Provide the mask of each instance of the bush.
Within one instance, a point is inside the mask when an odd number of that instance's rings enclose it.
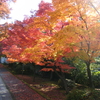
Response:
[[[89,96],[88,95],[88,99],[85,100],[100,100],[100,90],[92,90]]]
[[[14,70],[15,74],[22,74],[22,67],[19,63],[13,70]]]
[[[8,63],[8,67],[12,70],[16,67],[17,67],[18,64],[16,63]]]
[[[84,97],[85,92],[82,90],[75,89],[73,90],[67,95],[67,99],[65,100],[86,100],[84,99],[85,95]]]
[[[29,62],[29,64],[17,63],[9,63],[8,66],[9,70],[10,70],[15,74],[24,74],[28,75],[33,74],[33,70],[30,68],[33,67]]]
[[[66,83],[68,87],[73,88],[75,86],[75,82],[71,81],[73,80],[67,79],[66,78]],[[60,78],[58,81],[58,86],[63,89],[64,89],[64,84]]]
[[[77,83],[84,85],[88,85],[88,80],[87,73],[87,69],[86,64],[81,60],[79,59],[78,58],[74,64],[76,69],[74,69],[71,73],[71,75],[74,81]],[[76,62],[77,62],[77,63],[76,64]]]
[[[77,78],[76,76],[75,82],[80,84],[87,85],[88,85],[88,79],[85,73],[84,72],[80,72],[79,74],[78,72]]]
[[[92,77],[93,79],[93,83],[95,87],[100,88],[100,71],[96,71],[98,72],[94,72]]]
[[[100,90],[91,90],[86,88],[81,90],[77,89],[74,89],[70,92],[69,93],[67,96],[66,100],[100,100]]]

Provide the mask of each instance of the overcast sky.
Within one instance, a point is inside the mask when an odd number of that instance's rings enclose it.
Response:
[[[30,10],[37,10],[38,8],[38,6],[41,1],[42,0],[17,0],[16,3],[11,3],[10,6],[12,8],[10,16],[12,19],[3,21],[2,19],[0,22],[0,23],[4,23],[5,21],[12,22],[15,20],[23,20],[25,14],[26,15],[30,15]],[[52,0],[44,0],[42,1],[48,2],[52,2]]]

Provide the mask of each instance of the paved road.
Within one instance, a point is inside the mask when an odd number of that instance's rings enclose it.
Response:
[[[7,88],[2,79],[0,75],[0,100],[13,100],[10,93]]]

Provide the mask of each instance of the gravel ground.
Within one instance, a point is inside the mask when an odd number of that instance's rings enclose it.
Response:
[[[13,75],[1,65],[0,66],[0,74],[4,82],[11,93],[14,99],[15,100],[47,100],[44,98],[36,92],[30,88],[25,84]]]

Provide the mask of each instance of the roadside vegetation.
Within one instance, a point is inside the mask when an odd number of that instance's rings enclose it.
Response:
[[[20,63],[16,63],[4,64],[7,69],[18,78],[24,82],[27,85],[31,88],[38,92],[41,95],[49,100],[55,100],[57,98],[58,98],[57,100],[99,100],[100,98],[100,73],[99,69],[100,67],[99,62],[98,64],[100,58],[98,57],[97,56],[96,61],[98,62],[92,63],[91,68],[92,72],[92,76],[94,85],[94,88],[90,88],[89,86],[88,79],[86,72],[85,65],[82,61],[79,61],[75,66],[77,69],[72,70],[71,73],[67,73],[65,74],[66,78],[66,83],[68,87],[68,91],[70,92],[66,93],[65,89],[64,91],[64,87],[63,83],[59,77],[53,72],[53,76],[51,80],[50,76],[51,78],[51,72],[47,71],[39,71],[45,67],[46,66],[38,66],[37,69],[35,77],[35,81],[34,82],[33,77],[34,73],[33,75],[32,65],[30,64],[25,64],[27,65]],[[69,61],[69,63],[74,64],[73,61]],[[83,67],[78,67],[81,66]]]

